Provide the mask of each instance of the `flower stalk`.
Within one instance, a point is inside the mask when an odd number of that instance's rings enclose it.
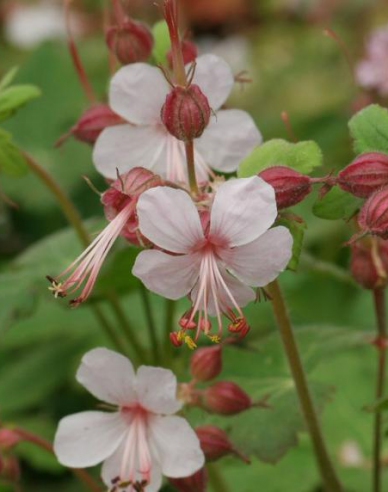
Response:
[[[199,191],[198,188],[195,171],[194,148],[194,144],[193,140],[192,140],[185,143],[185,147],[187,163],[188,171],[189,183],[192,194],[198,194]]]
[[[278,325],[281,338],[295,385],[301,407],[312,442],[316,458],[323,484],[325,492],[342,492],[343,488],[338,478],[327,451],[323,437],[319,421],[312,399],[294,335],[292,329],[291,323],[280,287],[276,280],[269,284],[268,289],[272,302],[274,314]]]

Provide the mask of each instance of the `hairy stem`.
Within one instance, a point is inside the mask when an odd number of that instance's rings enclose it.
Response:
[[[337,476],[328,454],[321,430],[319,420],[312,399],[302,364],[288,313],[280,287],[277,281],[273,281],[268,287],[269,293],[272,299],[272,303],[275,317],[279,328],[281,338],[295,385],[301,407],[312,442],[317,462],[323,483],[325,492],[342,492],[342,487]]]
[[[186,158],[188,171],[189,183],[192,193],[197,194],[198,194],[198,188],[195,171],[194,147],[194,143],[192,140],[185,143]]]
[[[384,289],[374,289],[373,294],[377,325],[377,338],[375,342],[378,352],[378,363],[376,387],[376,400],[381,399],[384,395],[386,372],[387,328],[386,325],[386,311]],[[382,487],[381,479],[382,463],[381,455],[382,449],[382,415],[381,410],[376,410],[374,419],[373,436],[373,474],[372,478],[373,488],[373,492],[382,492]]]
[[[13,430],[24,440],[36,445],[41,448],[52,454],[54,454],[53,448],[52,444],[48,441],[26,430],[19,428]],[[82,469],[69,468],[72,472],[85,486],[89,490],[93,492],[101,492],[101,487],[88,472]]]

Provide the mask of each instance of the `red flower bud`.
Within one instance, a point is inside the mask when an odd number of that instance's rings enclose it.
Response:
[[[368,198],[372,193],[388,184],[388,155],[377,152],[363,154],[359,156],[350,164],[339,173],[338,178],[338,184],[343,190],[361,198]]]
[[[277,207],[278,209],[282,209],[290,207],[302,201],[312,190],[311,182],[311,178],[285,166],[273,166],[262,171],[257,175],[260,177],[274,188],[275,192]]]
[[[161,113],[161,118],[168,131],[179,140],[186,141],[192,140],[201,136],[209,122],[211,111],[208,101],[206,97],[197,85],[191,85],[188,87],[174,87],[171,92],[167,95],[165,103],[162,108]]]
[[[378,238],[367,238],[351,244],[351,269],[352,275],[356,282],[366,289],[372,289],[381,288],[387,285],[388,277],[388,242]],[[373,240],[375,244],[373,249]]]
[[[137,62],[142,62],[147,60],[151,54],[153,48],[154,40],[151,32],[147,26],[139,22],[136,22],[132,20],[127,20],[121,25],[113,26],[108,29],[106,36],[106,41],[109,48],[114,54],[120,62],[124,65]]]
[[[222,369],[222,348],[219,344],[214,346],[202,348],[198,349],[193,355],[191,359],[191,373],[193,377],[199,381],[204,382],[211,380],[218,376]]]
[[[169,478],[170,483],[180,492],[206,492],[207,490],[208,476],[206,468],[203,467],[194,474],[188,477],[182,478]]]
[[[361,209],[358,218],[358,222],[362,232],[370,233],[378,236],[384,239],[388,239],[388,186],[375,192],[370,196]]]
[[[12,448],[21,441],[22,441],[22,438],[19,433],[11,429],[3,428],[1,429],[0,430],[0,449],[3,450],[8,450]]]
[[[234,415],[252,407],[252,401],[248,394],[235,383],[227,381],[223,381],[214,384],[205,390],[203,394],[203,405],[208,411],[224,415]]]
[[[205,456],[207,461],[215,461],[227,455],[236,452],[232,444],[229,440],[226,432],[219,428],[211,425],[205,425],[207,426],[202,426],[195,429],[197,435],[200,441],[201,448]]]
[[[183,40],[181,43],[182,54],[183,56],[183,61],[185,65],[194,62],[198,55],[198,50],[196,45],[192,42],[188,40]],[[173,59],[172,50],[170,50],[167,54],[167,58],[170,68],[173,69]]]

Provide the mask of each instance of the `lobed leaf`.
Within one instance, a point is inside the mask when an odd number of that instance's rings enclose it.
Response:
[[[376,151],[388,153],[388,110],[376,104],[374,104],[365,108],[360,111],[350,119],[349,124],[350,133],[354,141],[354,148],[357,153],[362,153]]]

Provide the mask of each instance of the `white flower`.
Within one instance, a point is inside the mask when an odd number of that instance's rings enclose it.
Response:
[[[134,492],[135,488],[131,484],[147,484],[144,491],[151,492],[159,490],[163,474],[174,478],[185,477],[194,473],[204,465],[204,457],[200,447],[198,438],[185,419],[171,415],[180,410],[182,403],[176,399],[177,381],[172,372],[162,368],[141,366],[135,374],[132,364],[126,357],[104,348],[97,348],[87,353],[83,358],[77,374],[77,380],[82,384],[96,397],[119,408],[114,412],[88,411],[68,416],[61,420],[54,440],[54,450],[59,461],[66,466],[76,468],[90,467],[104,461],[101,474],[105,484],[112,489],[118,488],[124,492]]]
[[[188,328],[193,326],[194,317],[199,314],[196,339],[202,326],[209,326],[208,315],[217,317],[220,335],[222,328],[222,313],[232,321],[231,331],[243,326],[245,320],[241,308],[256,298],[255,293],[251,287],[263,287],[276,278],[286,267],[292,255],[292,236],[285,227],[270,228],[277,216],[275,196],[273,188],[258,177],[227,181],[217,189],[211,209],[209,227],[204,231],[195,205],[186,192],[166,187],[155,188],[142,194],[137,205],[139,227],[143,235],[164,251],[156,250],[143,251],[138,255],[132,272],[151,290],[170,299],[178,299],[190,293],[193,306],[189,314],[185,316]]]
[[[121,175],[135,166],[143,166],[172,181],[186,182],[186,163],[184,143],[169,134],[162,122],[160,114],[170,87],[160,69],[143,63],[137,63],[121,68],[112,79],[110,90],[110,107],[129,123],[106,128],[99,137],[96,143],[93,156],[96,167],[105,177],[113,179],[117,174],[117,167]],[[261,136],[252,119],[246,112],[235,109],[219,111],[213,115],[209,124],[200,138],[195,140],[195,158],[198,181],[207,181],[210,171],[209,167],[224,172],[234,172],[239,164],[261,141]],[[234,77],[227,63],[216,56],[208,54],[197,59],[193,84],[197,84],[207,98],[213,111],[217,111],[226,100],[234,84]]]

